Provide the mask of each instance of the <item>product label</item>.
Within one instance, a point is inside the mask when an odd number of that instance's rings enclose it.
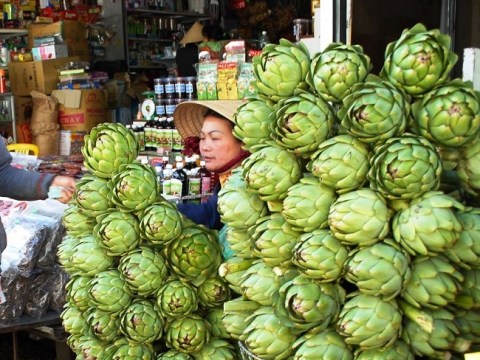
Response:
[[[181,197],[182,191],[182,183],[180,180],[176,179],[171,179],[171,186],[170,184],[171,190],[171,194],[169,195]]]
[[[165,195],[171,195],[171,179],[166,179],[163,181],[162,188],[162,194]]]
[[[192,177],[189,179],[188,185],[189,183],[189,195],[199,195],[200,193],[200,178]]]

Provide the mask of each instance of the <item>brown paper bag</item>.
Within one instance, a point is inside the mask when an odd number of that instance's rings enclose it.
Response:
[[[30,130],[31,130],[33,143],[39,147],[39,156],[54,155],[58,155],[59,149],[59,135],[58,112],[58,103],[56,99],[37,91],[32,91],[31,93],[33,104],[32,119],[31,117]]]

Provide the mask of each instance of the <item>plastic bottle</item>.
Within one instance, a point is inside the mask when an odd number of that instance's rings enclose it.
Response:
[[[199,172],[193,169],[188,171],[187,176],[188,174],[188,194],[191,196],[197,196],[201,194],[201,181],[200,177]]]
[[[155,172],[156,172],[158,187],[161,194],[163,191],[163,187],[162,189],[164,177],[163,170],[161,165],[156,165],[155,168]]]
[[[172,195],[171,188],[171,178],[173,170],[173,168],[172,164],[167,164],[163,172],[162,195],[163,194],[164,196],[168,196]]]
[[[175,196],[183,197],[188,195],[188,178],[186,173],[183,168],[184,166],[182,161],[176,161],[176,169],[172,172],[171,189],[172,195]]]
[[[259,38],[259,45],[260,49],[263,49],[270,41],[268,35],[266,31],[262,31],[262,32]]]
[[[202,195],[201,202],[206,202],[208,198],[208,197],[212,190],[211,183],[211,176],[210,172],[206,169],[205,165],[205,161],[201,160],[200,163],[200,167],[198,171],[198,176],[200,180],[200,194]]]

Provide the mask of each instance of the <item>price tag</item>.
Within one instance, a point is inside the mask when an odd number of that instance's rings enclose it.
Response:
[[[465,360],[480,360],[480,352],[475,352],[477,353],[467,353],[463,356],[465,356]]]

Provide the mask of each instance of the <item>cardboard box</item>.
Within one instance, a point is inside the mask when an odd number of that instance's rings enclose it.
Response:
[[[59,155],[66,155],[81,154],[81,149],[84,143],[84,136],[88,133],[85,131],[80,131],[60,130],[59,147]]]
[[[48,45],[36,47],[32,48],[31,53],[32,51],[32,56],[34,61],[47,60],[61,58],[68,57],[68,52],[66,44],[57,44],[55,45]]]
[[[90,59],[90,51],[87,38],[87,29],[85,24],[79,21],[73,20],[65,20],[47,24],[43,23],[34,23],[29,25],[28,30],[28,45],[31,50],[34,46],[34,38],[42,38],[58,34],[60,34],[67,46],[69,56],[78,56],[80,60],[89,61]]]
[[[89,90],[54,90],[51,95],[57,99],[59,103],[59,122],[61,130],[82,131],[89,131],[98,124],[108,122],[106,99],[107,95],[105,90],[93,89]]]
[[[16,133],[17,139],[15,140],[19,143],[32,143],[32,135],[30,129],[30,124],[33,108],[33,102],[31,96],[14,96],[15,118]]]
[[[27,62],[12,62],[8,64],[9,77],[12,94],[19,96],[28,96],[32,90],[36,90],[45,94],[49,95],[52,90],[56,89],[58,81],[58,71],[65,65],[72,61],[78,61],[78,57],[69,57],[65,58]]]

